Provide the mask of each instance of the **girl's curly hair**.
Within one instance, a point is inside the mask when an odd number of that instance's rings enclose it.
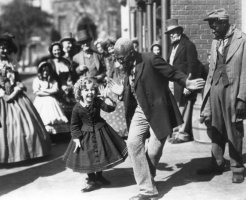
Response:
[[[81,100],[83,101],[83,99],[81,95],[81,90],[86,89],[88,84],[92,84],[96,91],[96,96],[98,93],[98,84],[96,80],[96,79],[89,77],[84,77],[80,79],[75,83],[74,88],[74,93],[75,99],[77,102]]]

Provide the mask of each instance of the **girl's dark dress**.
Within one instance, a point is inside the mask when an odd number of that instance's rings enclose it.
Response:
[[[63,158],[66,163],[66,166],[76,172],[89,173],[100,171],[113,167],[121,163],[126,159],[127,155],[127,149],[125,141],[116,133],[112,127],[110,127],[100,115],[100,109],[108,112],[112,112],[115,108],[115,106],[108,106],[105,102],[98,98],[95,98],[93,105],[88,107],[84,107],[79,103],[76,104],[73,109],[71,121],[71,134],[73,139],[79,138],[81,142],[81,148],[78,148],[74,154],[73,152],[75,148],[75,142],[71,140]]]

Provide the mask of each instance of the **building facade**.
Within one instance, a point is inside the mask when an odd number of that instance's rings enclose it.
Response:
[[[214,36],[206,21],[203,21],[204,18],[206,18],[206,12],[211,11],[215,9],[222,8],[226,9],[230,17],[229,19],[231,24],[236,24],[237,27],[241,29],[242,27],[242,4],[244,0],[172,0],[170,9],[171,11],[171,17],[179,19],[179,23],[184,27],[184,31],[188,36],[196,45],[198,52],[200,61],[206,61],[207,54],[210,50],[212,40]]]
[[[123,15],[128,12],[128,20],[129,28],[124,27],[123,31],[124,35],[131,37],[139,37],[142,47],[142,51],[149,51],[150,45],[154,40],[158,39],[159,32],[158,31],[158,19],[161,19],[161,36],[163,48],[163,56],[165,59],[168,47],[168,40],[164,34],[166,27],[165,20],[171,18],[175,18],[179,19],[179,24],[184,27],[184,32],[195,44],[199,54],[199,58],[201,62],[205,63],[207,58],[207,53],[209,53],[213,36],[212,32],[207,23],[202,20],[206,17],[206,13],[215,9],[221,8],[225,8],[230,16],[230,23],[234,24],[245,32],[246,30],[246,15],[244,14],[246,10],[246,0],[128,0],[125,7]],[[138,18],[142,15],[142,19]],[[127,29],[129,33],[125,33]]]
[[[63,30],[69,30],[74,33],[83,28],[87,28],[92,37],[95,39],[98,37],[104,38],[110,36],[114,38],[118,37],[120,33],[120,20],[118,19],[120,15],[117,9],[117,6],[120,10],[120,6],[117,2],[116,7],[110,6],[109,1],[97,0],[92,1],[84,0],[54,0],[52,5],[53,9],[54,23],[56,29],[60,32]]]

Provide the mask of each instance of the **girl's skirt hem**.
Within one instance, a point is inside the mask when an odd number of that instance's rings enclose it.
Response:
[[[52,154],[50,152],[46,154],[36,154],[29,157],[25,157],[13,158],[8,158],[8,159],[7,161],[2,163],[0,161],[0,164],[4,164],[17,163],[33,159],[36,159],[49,156],[50,155]]]
[[[87,173],[91,173],[105,170],[112,168],[124,162],[128,155],[127,151],[127,147],[124,151],[125,153],[120,159],[113,161],[110,163],[104,165],[98,166],[90,166],[90,168],[86,167],[84,168],[81,166],[70,166],[67,162],[66,167],[73,170],[73,172]],[[65,158],[64,161],[66,161]]]
[[[111,168],[121,163],[126,159],[127,155],[127,150],[126,143],[123,138],[118,135],[112,127],[105,123],[103,126],[93,131],[82,131],[82,136],[80,137],[80,141],[81,147],[74,152],[75,147],[75,143],[71,140],[63,157],[63,161],[66,161],[66,166],[74,171],[78,172],[87,173],[98,171]]]

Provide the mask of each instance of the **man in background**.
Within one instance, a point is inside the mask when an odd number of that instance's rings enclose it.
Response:
[[[197,78],[197,74],[198,74],[200,62],[199,63],[196,47],[192,41],[190,41],[188,37],[183,33],[183,27],[179,25],[177,19],[168,19],[167,22],[168,25],[165,34],[169,34],[168,35],[171,41],[171,45],[169,54],[167,62],[175,68],[178,69],[187,75],[191,74],[191,79]],[[196,100],[196,93],[190,91],[183,86],[176,82],[172,83],[171,81],[170,85],[171,89],[173,86],[173,91],[175,99],[177,102],[181,113],[183,117],[184,123],[178,127],[175,128],[171,139],[170,140],[171,143],[180,143],[189,141],[193,140],[192,127],[192,116],[193,106]]]

